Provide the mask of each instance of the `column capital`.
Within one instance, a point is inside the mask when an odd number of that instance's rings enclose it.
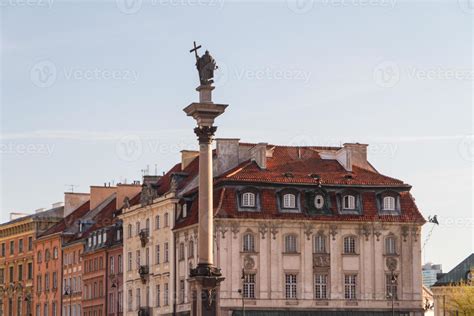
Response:
[[[198,136],[199,144],[211,144],[213,140],[214,135],[218,127],[214,126],[199,126],[194,129],[195,134]]]

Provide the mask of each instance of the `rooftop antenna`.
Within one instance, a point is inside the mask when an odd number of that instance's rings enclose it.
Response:
[[[71,184],[67,184],[64,186],[69,187],[69,191],[72,193],[74,193],[74,188],[80,186],[78,185]]]

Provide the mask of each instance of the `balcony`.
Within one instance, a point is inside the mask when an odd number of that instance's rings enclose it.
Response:
[[[138,311],[138,316],[151,316],[151,312],[149,307],[140,307]]]
[[[139,271],[140,278],[143,284],[145,284],[148,278],[149,274],[149,266],[147,265],[143,265],[145,266],[140,266]]]
[[[142,229],[139,233],[139,237],[141,242],[141,246],[144,247],[145,247],[149,240],[149,233],[148,229]]]

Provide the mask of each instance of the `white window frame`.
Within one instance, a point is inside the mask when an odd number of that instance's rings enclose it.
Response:
[[[345,236],[343,240],[343,253],[346,254],[356,254],[357,252],[357,241],[356,237],[352,236]]]
[[[386,211],[395,211],[396,209],[396,201],[395,197],[391,196],[386,196],[384,197],[383,198],[383,210]]]
[[[391,235],[385,238],[385,253],[388,255],[393,255],[397,254],[397,246],[396,237]]]
[[[326,236],[325,236],[321,234],[318,234],[314,236],[314,245],[313,252],[321,254],[322,253],[326,253]]]
[[[355,274],[345,274],[344,277],[344,296],[346,300],[356,300],[357,298],[357,275]]]
[[[285,254],[286,253],[297,253],[298,250],[297,237],[295,234],[289,234],[284,237]]]
[[[251,192],[246,192],[242,194],[242,207],[250,207],[252,208],[256,206],[256,197],[255,193]]]
[[[293,193],[285,193],[283,196],[282,201],[283,199],[283,208],[286,209],[296,209],[296,195]]]
[[[356,208],[356,198],[354,195],[348,194],[343,196],[343,210],[355,210]]]
[[[314,199],[314,204],[315,208],[319,210],[324,208],[325,203],[325,199],[324,195],[320,194],[316,194],[316,195]],[[318,203],[318,199],[320,198],[321,200],[321,204]]]
[[[247,232],[249,233],[244,233],[243,238],[242,236],[243,248],[243,252],[255,252],[255,236],[251,233]]]
[[[318,273],[314,275],[314,295],[315,299],[327,299],[328,297],[328,291],[327,293],[328,287],[328,274],[324,273]]]
[[[285,297],[287,300],[292,299],[297,299],[297,274],[293,273],[289,273],[285,274]]]
[[[243,285],[243,297],[246,298],[250,299],[254,299],[255,297],[256,274],[254,273],[246,273],[244,274]]]

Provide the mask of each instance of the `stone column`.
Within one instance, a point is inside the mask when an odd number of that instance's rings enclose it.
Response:
[[[198,137],[200,149],[199,158],[199,191],[198,202],[199,210],[198,249],[199,261],[197,267],[191,270],[189,280],[196,294],[193,298],[192,316],[220,315],[219,306],[219,285],[224,279],[218,267],[214,266],[213,239],[214,224],[213,219],[213,168],[212,145],[213,138],[217,127],[213,125],[215,118],[223,113],[228,105],[222,104],[214,104],[212,101],[212,91],[214,87],[207,85],[196,88],[200,95],[200,102],[191,104],[183,110],[186,114],[193,117],[197,121],[197,126],[194,131]]]

